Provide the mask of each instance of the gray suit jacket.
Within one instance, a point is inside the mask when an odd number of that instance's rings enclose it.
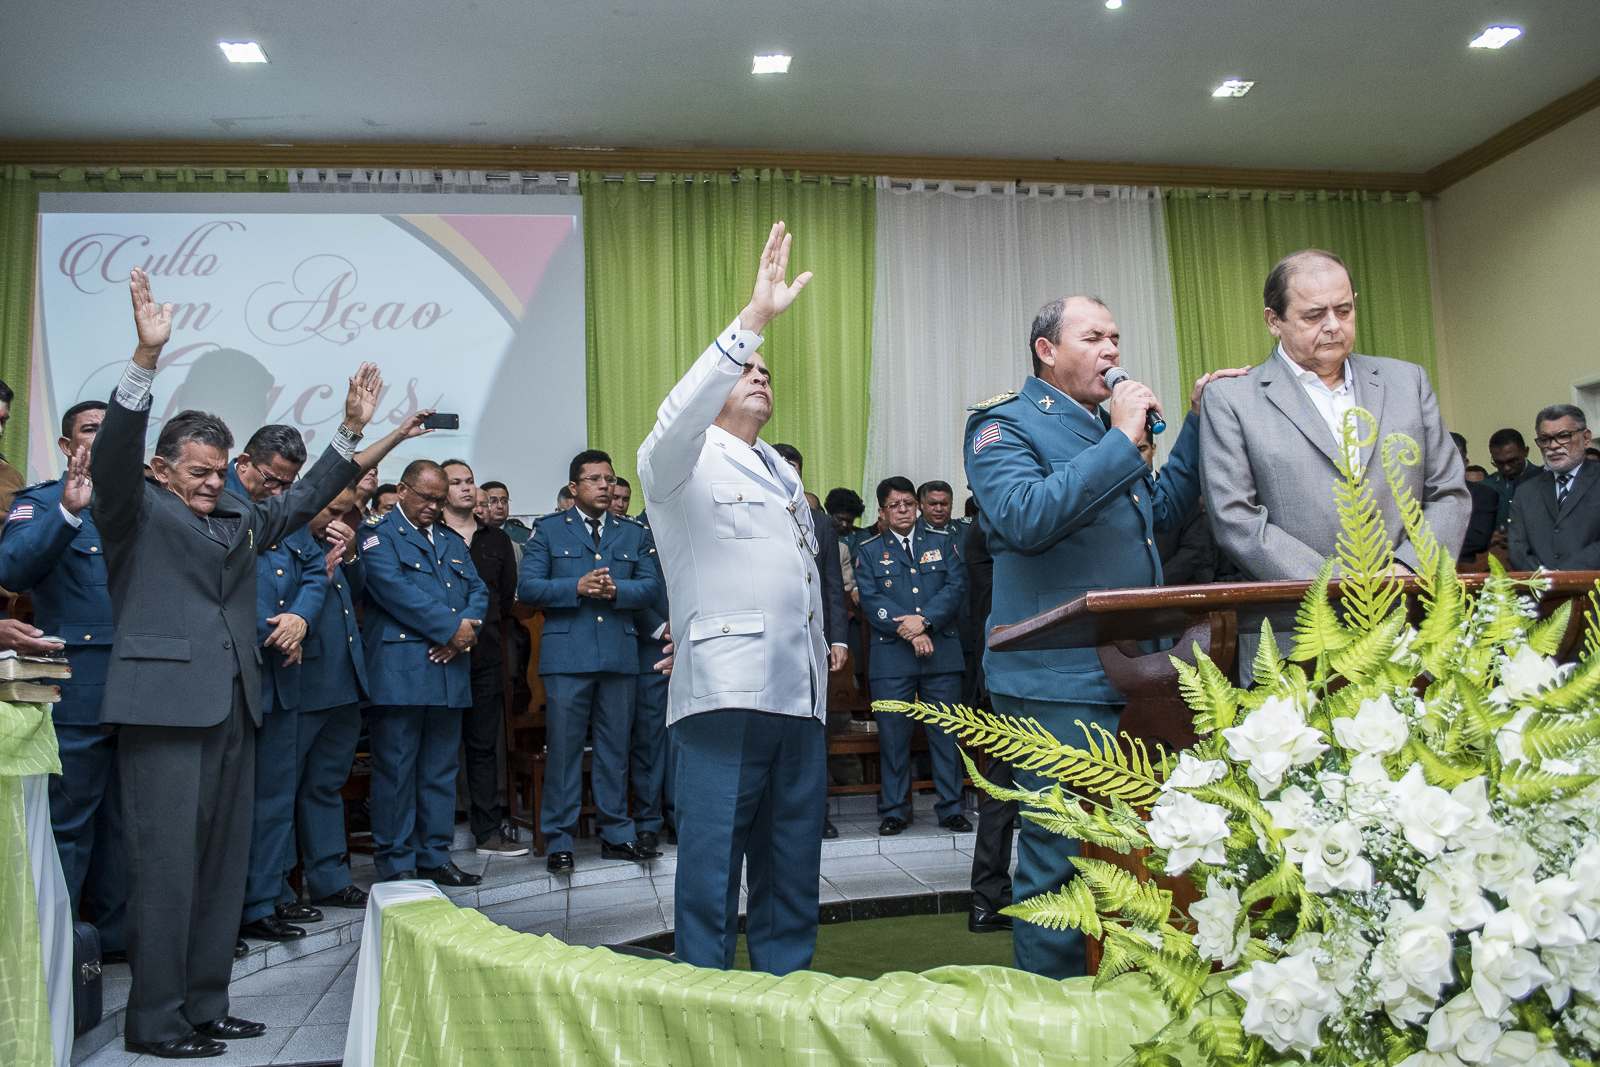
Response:
[[[231,538],[195,515],[177,495],[144,478],[142,470],[149,411],[130,411],[113,396],[91,454],[90,471],[94,486],[91,506],[104,546],[115,631],[101,714],[104,723],[194,727],[215,726],[230,713],[234,677],[239,676],[250,712],[259,726],[261,650],[256,641],[257,553],[309,521],[357,475],[359,467],[329,448],[307,474],[283,494],[259,504],[223,492],[213,515],[239,518]]]
[[[1338,446],[1326,423],[1281,358],[1272,356],[1243,376],[1212,381],[1203,393],[1201,447],[1203,491],[1217,543],[1254,580],[1314,579],[1325,558],[1335,555],[1340,526],[1334,492]],[[1421,463],[1405,469],[1405,485],[1421,505],[1434,535],[1454,560],[1463,544],[1471,509],[1462,460],[1443,424],[1432,389],[1421,367],[1401,361],[1355,354],[1350,357],[1357,404],[1378,418],[1378,437],[1360,456],[1397,558],[1413,570],[1419,564],[1384,476],[1381,458],[1382,443],[1389,433],[1402,432],[1415,440],[1421,451]]]
[[[1547,470],[1518,486],[1511,507],[1509,523],[1509,557],[1514,570],[1533,570],[1541,566],[1549,570],[1570,571],[1600,570],[1600,483],[1600,463],[1586,462],[1578,469],[1577,477],[1558,510],[1556,504],[1555,475]]]

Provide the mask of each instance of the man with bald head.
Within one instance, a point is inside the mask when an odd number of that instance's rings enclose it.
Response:
[[[1403,480],[1445,551],[1454,559],[1463,545],[1471,510],[1463,462],[1442,421],[1435,396],[1422,367],[1401,360],[1353,354],[1356,295],[1344,263],[1332,253],[1311,248],[1286,257],[1271,270],[1264,288],[1264,321],[1278,342],[1267,359],[1248,374],[1208,391],[1202,414],[1201,448],[1204,492],[1218,545],[1254,580],[1311,579],[1335,550],[1340,527],[1333,490],[1344,414],[1359,406],[1376,418],[1376,437],[1351,458],[1367,474],[1397,560],[1414,570],[1419,560],[1407,537],[1394,496],[1386,484],[1380,455],[1385,438],[1401,432],[1416,441],[1421,453],[1418,464],[1403,469]]]
[[[1034,372],[1020,390],[973,405],[964,450],[967,479],[981,510],[979,522],[993,560],[993,591],[988,627],[1013,623],[1097,589],[1161,586],[1162,566],[1154,536],[1180,527],[1199,497],[1197,417],[1185,419],[1158,481],[1140,450],[1148,441],[1146,413],[1161,406],[1150,388],[1128,379],[1108,388],[1104,376],[1120,363],[1120,333],[1109,309],[1098,298],[1072,297],[1045,304],[1034,320],[1029,347]],[[1077,720],[1115,731],[1125,698],[1109,684],[1093,649],[984,653],[983,669],[996,712],[1035,720],[1063,743],[1084,744]],[[1017,901],[1060,889],[1072,875],[1077,843],[1027,821],[1023,825],[1013,890]],[[1060,980],[1086,973],[1082,932],[1019,923],[1013,933],[1017,968]],[[1016,787],[1033,790],[1055,785],[1053,780],[1016,766]],[[1244,372],[1218,371],[1195,382],[1190,413],[1198,412],[1202,391],[1212,379]],[[974,928],[1005,925],[981,904],[969,923]]]

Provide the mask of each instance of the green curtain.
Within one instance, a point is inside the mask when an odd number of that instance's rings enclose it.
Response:
[[[26,473],[28,456],[32,310],[34,286],[35,234],[39,192],[288,192],[286,169],[251,169],[232,177],[223,169],[199,171],[186,167],[164,177],[151,168],[137,173],[109,167],[102,177],[89,178],[84,168],[66,168],[55,177],[33,178],[29,166],[7,166],[0,184],[0,376],[14,391],[15,397],[0,448],[14,466]]]
[[[773,372],[775,410],[762,438],[795,445],[805,457],[804,483],[821,497],[830,486],[861,484],[868,418],[874,265],[875,192],[870,177],[846,182],[805,182],[798,173],[744,170],[738,174],[657,175],[654,182],[641,182],[634,173],[609,183],[598,173],[583,174],[587,296],[588,440],[612,455],[616,472],[636,484],[635,452],[654,424],[657,407],[675,382],[748,301],[761,249],[773,221],[784,220],[794,235],[789,278],[809,269],[816,275],[793,307],[770,326],[761,353]],[[643,507],[636,490],[633,511]]]
[[[1171,189],[1165,203],[1169,261],[1174,295],[1181,381],[1190,382],[1212,369],[1262,362],[1275,342],[1263,321],[1262,287],[1272,266],[1285,255],[1304,248],[1321,248],[1339,255],[1350,269],[1357,296],[1356,352],[1410,361],[1423,366],[1432,380],[1436,373],[1433,316],[1423,204],[1418,193],[1400,197],[1360,192],[1280,193],[1238,190],[1205,196],[1192,189]]]

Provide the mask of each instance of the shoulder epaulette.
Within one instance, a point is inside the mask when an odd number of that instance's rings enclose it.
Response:
[[[60,478],[37,482],[26,486],[16,491],[15,495],[19,495],[52,486],[60,482]]]
[[[550,519],[558,515],[564,514],[565,509],[562,509],[539,515],[534,517],[534,523],[536,524],[545,520]]]
[[[526,524],[522,522],[519,518],[513,517],[507,519],[505,525],[514,525],[526,529],[528,528]]]
[[[363,521],[363,525],[368,527],[375,526],[382,521],[383,516],[375,514],[370,514]]]
[[[858,548],[864,547],[869,544],[882,538],[882,533],[880,532],[867,539],[858,542]]]
[[[936,528],[929,526],[925,526],[924,531],[928,533],[945,536],[950,536],[953,532],[948,526],[944,528]]]
[[[968,411],[984,411],[1014,399],[1021,394],[1014,391],[1008,391],[970,406]]]
[[[648,527],[636,517],[628,515],[624,515],[622,516],[613,516],[613,517],[622,519],[643,529],[648,529]]]

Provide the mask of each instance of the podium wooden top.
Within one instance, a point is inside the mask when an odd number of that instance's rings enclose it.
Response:
[[[1180,637],[1197,615],[1221,611],[1236,612],[1238,633],[1258,633],[1263,619],[1269,619],[1276,634],[1291,633],[1298,606],[1312,582],[1306,580],[1253,583],[1225,583],[1095,591],[1014,624],[992,628],[987,646],[997,652],[1095,647],[1123,640],[1141,641]],[[1555,604],[1574,595],[1585,595],[1600,578],[1600,571],[1546,573],[1551,585],[1543,598]],[[1460,575],[1468,589],[1477,589],[1489,576],[1486,572]],[[1405,579],[1405,592],[1412,595],[1417,591],[1416,578]],[[1330,592],[1336,594],[1340,581],[1329,582]],[[1512,577],[1529,578],[1528,572],[1517,572]]]

